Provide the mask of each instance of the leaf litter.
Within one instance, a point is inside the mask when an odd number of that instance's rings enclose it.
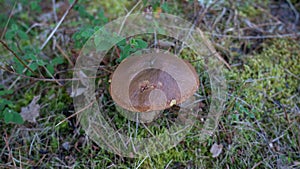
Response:
[[[39,96],[35,96],[32,100],[30,104],[28,106],[24,107],[21,108],[21,113],[20,113],[22,117],[24,120],[25,121],[31,122],[32,123],[36,123],[36,118],[39,117],[40,109],[40,105],[36,103],[39,101],[40,97],[40,94]]]

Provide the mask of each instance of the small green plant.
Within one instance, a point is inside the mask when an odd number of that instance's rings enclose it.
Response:
[[[148,44],[144,40],[137,38],[133,38],[128,41],[130,42],[126,42],[126,40],[124,39],[117,44],[121,51],[120,53],[120,57],[116,60],[119,62],[120,62],[126,58],[131,54],[137,52],[139,50],[147,48]]]
[[[12,109],[13,105],[13,102],[4,98],[2,98],[3,96],[12,94],[14,92],[11,90],[7,90],[2,86],[0,86],[0,89],[3,91],[0,91],[0,98],[1,96],[0,103],[0,120],[4,120],[4,122],[8,124],[8,123],[23,124],[24,122],[20,114]]]
[[[4,119],[5,123],[9,123],[22,124],[24,123],[24,120],[23,119],[19,113],[14,111],[14,110],[7,108],[5,108],[3,112],[4,116]]]
[[[99,9],[99,12],[94,15],[90,14],[83,5],[77,4],[74,8],[79,14],[82,19],[87,19],[87,21],[89,24],[82,26],[77,32],[73,34],[72,38],[74,41],[74,47],[78,49],[82,48],[83,46],[86,42],[95,32],[99,30],[101,26],[102,26],[108,22],[108,18],[106,16],[105,18],[104,11],[101,9]]]
[[[7,51],[15,56],[8,55],[8,57],[3,59],[7,66],[13,69],[16,73],[28,76],[39,75],[43,73],[45,77],[53,77],[55,68],[58,65],[64,63],[64,59],[61,57],[41,57],[41,51],[39,46],[35,44],[31,44],[31,33],[26,31],[29,26],[25,24],[16,23],[12,20],[12,24],[8,27],[1,45],[6,46]],[[4,54],[4,51],[0,51],[3,52],[3,56],[8,54]]]

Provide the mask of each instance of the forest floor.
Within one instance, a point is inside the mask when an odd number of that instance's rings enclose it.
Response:
[[[261,1],[257,0],[235,1],[231,0],[203,1],[183,0],[121,1],[114,0],[100,1],[56,1],[26,0],[12,1],[0,0],[0,116],[0,168],[155,168],[159,169],[166,168],[271,168],[300,168],[300,22],[300,2],[296,0],[276,1]],[[212,135],[200,143],[199,139],[205,118],[199,118],[186,136],[176,146],[156,155],[133,158],[120,156],[105,149],[98,142],[87,135],[79,117],[81,112],[76,109],[73,100],[77,95],[72,92],[73,73],[82,48],[87,40],[102,26],[121,16],[144,11],[154,12],[158,18],[160,13],[167,13],[178,16],[189,21],[194,26],[202,30],[220,56],[219,60],[224,64],[222,71],[226,81],[226,98],[217,127]],[[157,41],[151,36],[138,35],[116,45],[102,62],[96,78],[97,87],[95,91],[103,110],[115,128],[128,135],[134,133],[136,137],[147,137],[165,131],[174,119],[165,114],[161,115],[162,118],[147,124],[143,124],[128,120],[117,112],[118,108],[113,104],[108,88],[111,75],[119,63],[119,59],[128,57],[129,53],[149,47]],[[208,112],[211,101],[210,78],[200,74],[204,70],[196,66],[202,87],[199,93],[204,99],[197,103],[204,114]],[[192,61],[196,55],[185,48],[179,57]],[[163,36],[157,37],[164,41],[174,43],[174,39]],[[131,126],[137,129],[131,132]],[[133,49],[133,44],[139,47]]]

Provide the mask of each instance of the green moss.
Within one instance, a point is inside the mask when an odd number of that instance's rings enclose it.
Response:
[[[239,67],[235,67],[230,71],[226,71],[227,79],[231,97],[227,107],[227,112],[231,112],[222,117],[222,123],[226,126],[228,131],[234,131],[232,136],[229,137],[231,139],[230,143],[232,148],[225,153],[232,155],[229,159],[224,160],[226,164],[230,165],[233,158],[235,159],[235,166],[239,166],[239,168],[245,168],[249,164],[253,165],[261,161],[265,161],[259,166],[263,168],[269,165],[273,165],[272,161],[282,157],[278,156],[272,156],[273,148],[268,148],[269,145],[264,145],[264,143],[279,137],[278,132],[286,134],[280,140],[280,142],[273,142],[274,145],[277,144],[281,147],[280,152],[293,152],[297,146],[297,137],[294,135],[299,135],[296,128],[297,117],[293,113],[293,107],[298,104],[297,100],[299,83],[300,66],[300,60],[299,56],[300,50],[300,45],[296,40],[290,39],[273,39],[264,43],[263,50],[259,53],[255,53],[251,56],[247,56],[243,61],[243,65]],[[283,156],[285,163],[291,164],[291,161],[297,159],[297,153],[290,153]],[[229,138],[225,135],[219,135],[223,138]],[[289,118],[288,120],[285,114],[288,114]],[[255,142],[261,144],[253,144]],[[269,159],[266,161],[266,156]]]
[[[232,81],[230,85],[233,88],[236,84],[240,84],[241,91],[234,92],[242,98],[242,99],[248,103],[253,104],[259,109],[263,109],[267,110],[277,104],[283,106],[292,105],[294,101],[291,97],[297,94],[297,89],[299,84],[299,80],[296,76],[300,74],[300,60],[299,56],[300,50],[300,45],[296,41],[289,39],[279,39],[271,42],[269,46],[265,45],[262,53],[256,53],[256,55],[248,57],[245,61],[245,63],[242,68],[236,68],[231,72],[228,73],[229,81]]]
[[[256,18],[260,15],[262,15],[262,11],[256,7],[255,8],[255,4],[260,4],[260,6],[267,6],[269,2],[267,1],[260,1],[254,0],[252,1],[246,1],[234,2],[233,4],[229,3],[228,5],[235,5],[235,6],[237,10],[239,15],[244,17],[247,18]]]
[[[91,1],[89,5],[90,6],[91,6],[93,10],[94,6],[99,6],[99,5],[103,7],[106,12],[106,15],[112,17],[110,18],[115,18],[126,14],[127,11],[125,9],[129,10],[131,5],[133,3],[127,0],[121,0],[123,1],[116,0],[112,0],[110,1]]]

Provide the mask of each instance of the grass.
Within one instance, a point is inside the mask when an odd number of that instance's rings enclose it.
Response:
[[[11,86],[13,93],[8,93],[0,97],[14,103],[5,107],[18,112],[30,103],[34,96],[41,95],[39,103],[41,108],[37,123],[26,122],[22,125],[6,124],[0,115],[0,168],[155,168],[159,169],[164,168],[298,168],[300,164],[300,133],[299,94],[300,54],[299,35],[283,38],[275,34],[287,34],[299,32],[299,26],[294,23],[293,17],[275,8],[278,3],[274,1],[260,3],[254,0],[239,6],[231,5],[231,1],[219,3],[207,9],[192,2],[180,3],[174,0],[161,7],[170,13],[177,14],[193,22],[192,17],[202,10],[201,22],[195,23],[203,30],[209,33],[211,41],[223,58],[231,65],[231,69],[224,68],[224,73],[228,86],[227,99],[223,114],[213,135],[203,142],[199,142],[199,137],[203,123],[200,117],[184,139],[176,146],[158,155],[136,158],[123,157],[107,151],[86,135],[76,116],[69,118],[75,111],[71,95],[72,69],[70,61],[75,63],[82,43],[96,30],[95,25],[104,23],[128,12],[137,3],[127,1],[113,8],[114,2],[102,1],[102,6],[98,8],[96,2],[79,2],[70,13],[54,36],[58,45],[64,50],[64,54],[56,48],[52,39],[42,52],[38,50],[40,44],[46,40],[45,35],[55,27],[55,22],[53,18],[47,19],[48,26],[37,27],[28,32],[28,28],[34,23],[39,21],[38,16],[54,12],[45,7],[38,9],[35,5],[30,6],[23,2],[19,2],[28,12],[23,11],[13,14],[6,30],[14,30],[13,25],[17,24],[21,33],[9,31],[17,35],[4,38],[8,45],[26,63],[42,61],[49,64],[56,57],[64,58],[64,62],[53,65],[53,78],[47,74],[45,68],[52,69],[41,64],[34,71],[39,75],[45,75],[53,81],[46,81],[42,78],[33,74],[25,74],[21,72],[12,73],[18,65],[11,59],[13,56],[4,48],[0,46],[0,79],[5,91]],[[103,109],[114,128],[119,129],[128,135],[135,134],[140,138],[150,137],[152,133],[160,133],[166,130],[178,115],[174,114],[169,109],[157,121],[144,125],[135,123],[116,113],[116,109],[111,100],[108,90],[110,72],[114,70],[117,62],[109,62],[109,59],[116,60],[115,56],[110,55],[107,60],[108,64],[103,64],[106,71],[99,71],[97,75],[106,77],[97,79],[97,96],[102,99]],[[199,93],[209,102],[203,101],[201,105],[204,114],[207,113],[210,100],[210,90],[207,76],[201,76],[201,81],[205,87]],[[210,149],[214,143],[224,145],[221,154],[213,159]],[[194,54],[185,49],[182,53],[182,57],[189,60],[194,60]],[[58,14],[63,13],[69,4],[61,2],[61,7],[57,9]],[[153,42],[153,36],[138,36],[149,43]],[[285,3],[281,3],[282,8],[293,12],[292,7]],[[152,1],[154,10],[159,10],[160,2]],[[19,80],[13,85],[19,74],[28,76]],[[2,21],[11,12],[7,10],[5,14],[0,15]],[[134,11],[140,11],[144,7],[142,2]],[[292,1],[296,10],[300,7],[299,3]],[[54,81],[60,78],[62,86]],[[271,34],[273,38],[268,39],[263,37]],[[0,3],[4,3],[9,6],[13,5],[0,0]],[[171,40],[162,35],[160,39]],[[6,25],[1,23],[1,32]],[[28,58],[28,53],[36,56]],[[276,25],[283,26],[280,30]],[[287,24],[294,25],[293,29]],[[289,19],[283,21],[284,16]],[[195,67],[199,68],[197,64],[193,63]],[[98,9],[103,11],[97,14]],[[78,38],[82,41],[73,41]],[[203,71],[200,66],[199,73]],[[275,11],[278,15],[272,15]],[[246,18],[250,22],[244,22]],[[257,39],[252,37],[262,37]]]

